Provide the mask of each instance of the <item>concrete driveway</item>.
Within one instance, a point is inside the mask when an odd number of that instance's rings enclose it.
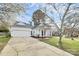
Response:
[[[34,38],[30,37],[18,37],[20,38],[16,37],[15,38],[11,38],[7,45],[5,46],[0,55],[3,56],[73,56],[73,55],[69,53],[59,49],[55,47],[40,41]]]

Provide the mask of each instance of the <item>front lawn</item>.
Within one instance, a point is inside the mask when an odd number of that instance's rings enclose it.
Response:
[[[71,38],[64,38],[63,36],[62,41],[62,45],[65,51],[66,51],[74,55],[79,56],[79,38],[75,38],[75,40],[71,40]],[[53,46],[54,46],[58,47],[57,42],[58,44],[58,39],[60,38],[57,37],[51,37],[53,38],[45,39],[40,40]]]
[[[0,36],[0,53],[1,51],[7,43],[9,41],[10,37],[8,37],[4,35],[5,36]]]

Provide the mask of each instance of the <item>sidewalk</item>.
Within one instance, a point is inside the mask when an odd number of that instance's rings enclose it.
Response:
[[[34,38],[30,37],[25,37],[27,38],[11,38],[7,45],[5,47],[2,51],[0,55],[3,56],[74,56],[72,55],[71,54],[57,48],[53,46],[47,44],[43,42],[41,42],[38,40]]]

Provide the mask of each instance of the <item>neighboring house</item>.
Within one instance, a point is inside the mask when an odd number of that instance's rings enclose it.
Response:
[[[31,27],[33,27],[29,25],[31,24],[27,24],[22,22],[16,22],[12,27],[11,25],[10,32],[12,37],[26,37],[31,36]]]
[[[75,37],[79,37],[79,29],[77,28],[72,28],[74,29],[67,27],[64,29],[64,35],[65,33],[66,37],[71,37],[71,36]]]

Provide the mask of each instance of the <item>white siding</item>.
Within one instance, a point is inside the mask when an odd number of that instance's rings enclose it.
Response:
[[[29,28],[22,28],[16,27],[12,27],[10,31],[11,32],[11,36],[16,37],[26,37],[31,36],[31,29]]]

